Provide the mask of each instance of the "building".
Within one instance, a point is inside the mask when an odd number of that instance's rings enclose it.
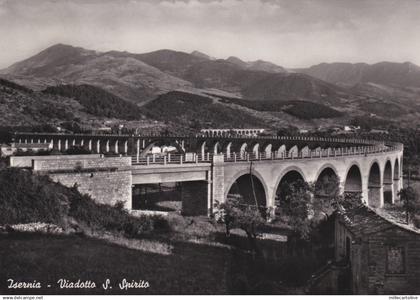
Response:
[[[298,132],[300,134],[308,134],[309,132],[309,130],[307,129],[299,129]]]
[[[208,129],[201,129],[200,133],[210,136],[243,136],[254,137],[264,133],[265,129],[214,129],[210,128]]]
[[[360,130],[360,126],[359,126],[345,125],[347,126],[343,126],[345,127],[343,128],[345,132],[355,132],[359,130]]]
[[[396,222],[379,214],[365,205],[349,213],[337,217],[335,227],[335,261],[340,262],[348,262],[349,277],[351,284],[351,290],[353,294],[420,294],[420,231],[410,226]]]

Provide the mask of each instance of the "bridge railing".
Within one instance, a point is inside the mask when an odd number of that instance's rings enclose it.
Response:
[[[255,140],[292,141],[322,142],[329,143],[337,143],[350,144],[364,146],[383,144],[385,143],[382,141],[375,141],[363,139],[350,139],[344,138],[324,137],[302,136],[256,136],[232,135],[215,136],[202,134],[173,136],[158,134],[139,135],[131,134],[96,133],[95,134],[89,133],[79,133],[75,134],[69,133],[48,133],[26,132],[14,132],[15,139],[24,139],[30,137],[34,139],[37,138],[49,136],[54,137],[76,137],[83,138],[81,137],[92,138],[116,138],[153,139],[159,138],[185,140],[193,138],[225,139],[240,140],[247,140],[251,139]]]
[[[212,161],[213,154],[207,153],[204,156],[196,153],[178,154],[169,153],[165,155],[157,154],[153,154],[147,155],[143,157],[132,156],[132,165],[162,165],[181,164],[187,164],[208,163]]]
[[[225,162],[238,162],[251,161],[274,160],[314,159],[338,157],[349,156],[356,156],[395,151],[402,149],[396,146],[375,145],[377,146],[351,147],[319,149],[308,149],[305,151],[276,151],[262,152],[218,153],[223,155]],[[132,156],[132,165],[159,165],[184,164],[211,163],[213,159],[214,153],[207,152],[205,153],[196,153],[176,154],[172,153],[164,154],[152,154],[142,157],[136,156]]]

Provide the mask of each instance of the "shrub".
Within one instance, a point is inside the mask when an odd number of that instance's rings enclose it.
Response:
[[[135,237],[144,233],[148,233],[156,229],[161,229],[168,228],[166,220],[153,216],[145,216],[135,217],[129,214],[129,212],[123,209],[123,203],[118,202],[113,206],[96,203],[87,195],[81,195],[83,196],[74,197],[70,205],[69,215],[77,220],[86,224],[90,227],[97,230],[116,231],[121,232],[130,237]]]
[[[130,120],[136,120],[141,119],[142,113],[138,106],[119,97],[100,88],[85,84],[80,85],[62,85],[46,88],[43,92],[47,94],[58,95],[73,98],[84,106],[85,110],[89,113],[97,116],[123,119]]]
[[[415,227],[420,228],[420,214],[419,216],[418,214],[414,216],[413,219],[413,223]]]
[[[12,168],[0,169],[0,215],[0,224],[36,223],[35,222],[56,224],[66,229],[68,217],[75,219],[77,223],[82,223],[95,230],[116,231],[131,237],[135,237],[144,233],[148,233],[156,229],[162,230],[169,227],[167,221],[160,216],[146,216],[134,217],[124,210],[124,202],[117,202],[114,206],[97,203],[88,195],[81,195],[76,186],[69,188],[54,182],[48,176],[37,176],[26,170]]]
[[[12,224],[37,222],[54,223],[59,225],[63,225],[63,217],[67,212],[67,208],[68,199],[64,190],[56,185],[47,176],[33,176],[29,171],[12,168],[0,170],[0,224]]]

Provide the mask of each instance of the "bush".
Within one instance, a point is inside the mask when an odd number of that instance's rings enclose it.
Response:
[[[134,217],[125,210],[122,202],[117,202],[115,206],[96,203],[89,195],[80,194],[76,186],[69,188],[54,182],[48,176],[34,176],[30,171],[13,168],[0,169],[0,224],[12,224],[41,222],[55,224],[67,229],[67,217],[72,217],[79,223],[87,225],[90,229],[120,232],[130,237],[135,237],[152,231],[156,229],[160,230],[169,228],[167,221],[159,216],[146,216]]]
[[[38,222],[53,223],[59,225],[64,225],[63,221],[68,209],[68,198],[63,188],[58,186],[45,176],[33,176],[29,171],[12,168],[0,170],[0,224],[12,224]]]
[[[95,202],[87,195],[83,195],[74,198],[70,205],[69,215],[77,220],[86,224],[90,227],[97,230],[116,231],[121,232],[130,237],[135,237],[145,233],[149,233],[154,230],[168,228],[166,220],[156,216],[145,216],[135,217],[129,214],[130,213],[122,208],[122,203],[118,202],[114,207],[109,205],[101,204]],[[78,193],[76,189],[72,188],[74,193]]]
[[[413,218],[413,222],[414,226],[420,229],[420,215],[415,215]]]
[[[62,85],[46,88],[43,93],[73,98],[82,105],[83,105],[86,111],[91,114],[102,117],[117,118],[129,120],[136,120],[141,119],[142,113],[138,106],[100,88],[85,84],[80,85]]]

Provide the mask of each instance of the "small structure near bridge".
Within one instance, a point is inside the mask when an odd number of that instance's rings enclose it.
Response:
[[[348,263],[348,270],[351,280],[351,290],[353,294],[420,294],[420,230],[394,222],[380,215],[367,206],[362,206],[337,218],[335,228],[335,256],[337,261],[344,261]]]

